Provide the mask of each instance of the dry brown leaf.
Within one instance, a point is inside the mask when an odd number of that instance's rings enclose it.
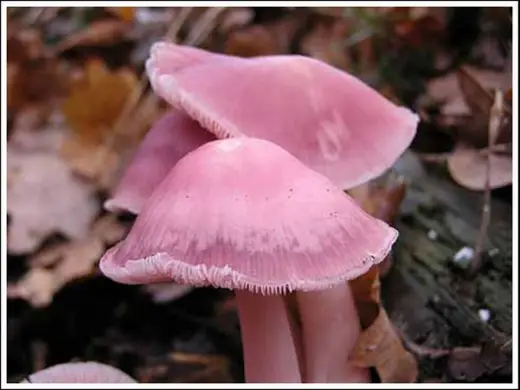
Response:
[[[352,189],[351,188],[348,192],[360,205],[366,212],[392,225],[397,217],[401,204],[406,194],[406,184],[401,177],[392,174],[388,174]],[[378,265],[380,274],[383,278],[389,271],[392,263],[392,255],[391,253]]]
[[[389,270],[381,266],[385,261],[389,264],[388,256],[384,262],[372,267],[368,272],[349,282],[355,301],[363,332],[358,340],[352,359],[355,364],[364,367],[375,367],[383,383],[395,382],[408,383],[416,381],[418,373],[417,363],[414,357],[403,346],[399,336],[388,317],[380,299],[380,272]],[[366,212],[390,224],[394,223],[406,191],[406,183],[398,176],[388,174],[380,178],[349,190],[349,194],[355,199]]]
[[[44,239],[53,233],[61,233],[70,239],[80,239],[86,237],[93,219],[99,211],[99,204],[93,192],[94,188],[89,184],[79,179],[61,159],[53,154],[44,152],[26,153],[8,149],[8,162],[7,211],[11,218],[7,238],[7,246],[9,251],[14,254],[29,253],[36,249]]]
[[[7,106],[9,110],[16,112],[27,105],[31,105],[51,102],[55,97],[59,97],[65,90],[62,73],[57,60],[48,55],[42,41],[40,31],[28,29],[15,30],[8,35],[7,48]]]
[[[491,374],[506,367],[510,373],[512,367],[511,356],[511,351],[504,348],[498,347],[489,342],[481,347],[458,347],[453,349],[450,354],[447,363],[448,372],[451,378],[458,380],[462,380],[470,382],[474,382],[480,377],[487,374]]]
[[[116,43],[125,37],[129,33],[131,26],[123,19],[108,19],[95,21],[82,30],[65,38],[54,47],[54,52],[59,55],[61,53],[67,50],[80,46],[89,46],[108,45]]]
[[[454,100],[464,96],[463,92],[459,83],[459,79],[458,72],[453,72],[448,75],[430,80],[427,86],[427,96],[436,102],[443,103],[442,113],[446,108],[446,104],[450,110],[452,115],[458,112],[452,109],[448,105]],[[479,84],[486,90],[491,90],[497,88],[505,91],[511,87],[511,74],[508,72],[499,72],[479,69],[465,64],[464,71],[471,74],[474,79],[478,80]],[[458,114],[465,115],[471,112],[470,106],[466,105],[459,108]],[[456,103],[461,104],[460,101]]]
[[[134,72],[128,69],[122,69],[115,71],[110,71],[101,60],[94,59],[87,62],[82,77],[73,81],[70,95],[63,105],[63,112],[68,123],[82,142],[95,145],[100,144],[111,130],[118,119],[128,99],[138,86],[138,80]]]
[[[450,174],[457,183],[471,190],[484,190],[486,186],[487,149],[478,149],[459,143],[455,150],[449,157],[447,161]],[[513,165],[511,153],[496,153],[492,152],[490,160],[490,176],[489,185],[491,189],[503,187],[511,184],[513,179]]]
[[[491,90],[485,88],[477,77],[469,67],[461,66],[457,73],[459,85],[465,101],[470,108],[472,115],[471,119],[467,125],[461,128],[459,134],[477,146],[482,146],[487,145],[488,141],[489,130],[487,126],[494,101],[494,96]],[[491,134],[491,140],[493,144],[499,142],[512,142],[512,125],[510,120],[508,121],[503,121],[502,125],[492,130],[496,133]],[[504,74],[503,84],[498,87],[505,92],[508,89],[503,89],[507,82],[507,74]],[[504,112],[506,116],[511,114],[509,107],[505,107]],[[508,81],[510,86],[511,80]]]
[[[68,124],[72,127],[73,135],[63,144],[62,155],[76,172],[89,178],[104,188],[110,185],[113,175],[117,171],[120,159],[118,153],[114,148],[115,142],[110,142],[114,136],[115,127],[129,99],[138,87],[138,79],[132,71],[125,69],[111,72],[100,60],[92,60],[87,62],[84,74],[80,79],[74,81],[71,94],[64,104],[63,111]]]
[[[375,320],[379,314],[381,304],[380,299],[380,284],[379,271],[377,266],[372,266],[369,271],[357,278],[350,281],[349,282],[354,298],[362,329],[367,329]]]
[[[414,356],[404,348],[398,335],[384,309],[381,309],[375,321],[367,329],[363,331],[358,340],[353,354],[350,359],[356,365],[362,367],[375,367],[382,383],[412,383],[416,382],[418,375],[418,367],[417,362]]]
[[[116,151],[102,144],[98,145],[89,145],[74,137],[69,137],[63,144],[61,151],[61,155],[67,162],[67,163],[76,173],[89,179],[101,188],[108,188],[112,181],[112,177],[118,169],[120,164],[120,157]]]

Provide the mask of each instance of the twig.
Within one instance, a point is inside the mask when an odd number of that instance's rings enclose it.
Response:
[[[113,150],[114,145],[119,138],[120,133],[125,129],[131,115],[134,110],[138,109],[138,104],[141,100],[142,96],[148,85],[148,78],[146,68],[141,74],[139,83],[127,101],[113,128],[113,131],[109,132],[104,142],[105,148],[99,150],[96,157],[100,168],[104,165],[109,155],[109,151]],[[178,17],[174,14],[175,19],[163,37],[175,40],[175,39],[191,11],[191,8],[183,8]]]
[[[488,145],[486,167],[486,177],[482,212],[481,223],[475,246],[474,255],[468,267],[468,277],[475,277],[482,264],[482,255],[484,243],[489,225],[491,212],[491,191],[490,187],[491,165],[491,161],[492,149],[494,141],[494,135],[497,134],[501,123],[503,110],[503,92],[496,89],[493,106],[491,108],[488,131]]]
[[[208,35],[216,25],[216,20],[219,15],[227,8],[223,7],[212,7],[205,12],[199,19],[190,32],[184,43],[186,45],[194,46],[202,42]]]

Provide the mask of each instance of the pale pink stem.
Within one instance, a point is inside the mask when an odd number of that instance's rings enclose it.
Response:
[[[275,295],[265,296],[237,289],[235,293],[240,324],[244,358],[245,378],[247,383],[301,383],[297,352],[293,341],[289,316],[285,306],[283,296]]]
[[[302,327],[302,332],[305,368],[305,374],[304,383],[369,383],[369,373],[367,369],[355,367],[347,360],[352,352],[360,333],[360,322],[350,288],[348,283],[342,283],[332,288],[320,291],[306,292],[296,292]]]

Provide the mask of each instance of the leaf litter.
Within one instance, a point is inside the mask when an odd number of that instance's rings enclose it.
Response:
[[[95,10],[58,8],[32,9],[8,25],[8,110],[14,118],[8,134],[8,253],[26,255],[29,271],[8,286],[8,298],[26,300],[39,309],[52,307],[55,296],[68,285],[97,275],[97,261],[106,248],[122,239],[126,233],[129,223],[100,211],[104,193],[113,186],[132,152],[151,124],[167,107],[148,90],[146,77],[141,72],[150,44],[163,37],[244,57],[295,52],[315,57],[359,76],[376,85],[384,95],[399,103],[408,84],[385,79],[383,65],[387,66],[389,59],[383,52],[424,46],[433,49],[436,59],[454,60],[442,41],[448,27],[446,9],[418,7],[362,9],[313,7],[308,9],[206,8],[170,8],[100,7]],[[455,146],[445,159],[448,171],[458,184],[474,190],[506,186],[511,183],[511,73],[507,61],[491,70],[467,64],[426,83],[426,92],[419,100],[422,116],[453,138]],[[376,368],[380,382],[415,382],[419,376],[417,358],[422,350],[405,337],[402,329],[392,321],[380,299],[380,284],[396,260],[392,252],[385,261],[351,283],[364,329],[352,358],[357,365]],[[184,354],[170,351],[153,362],[139,365],[134,372],[144,382],[162,381],[228,382],[237,380],[227,357],[213,354]],[[392,224],[401,212],[403,199],[410,189],[402,178],[388,175],[349,191],[366,211]],[[474,381],[484,375],[505,369],[490,355],[484,347],[456,347],[441,356],[448,356],[447,378]],[[174,305],[198,294],[198,289],[159,284],[142,288],[155,305]],[[494,102],[493,87],[505,92],[503,118],[490,146],[488,142],[489,120]],[[234,317],[233,299],[226,298],[216,306],[220,317]],[[126,58],[113,49],[123,41],[132,43],[134,52]],[[489,40],[478,49],[478,55],[492,57]],[[89,47],[76,62],[71,61],[68,52]],[[238,338],[234,321],[219,323]],[[45,244],[53,234],[62,234],[64,242]],[[111,49],[126,65],[112,66]],[[431,105],[440,107],[437,115],[425,110]],[[188,314],[187,322],[196,321]]]

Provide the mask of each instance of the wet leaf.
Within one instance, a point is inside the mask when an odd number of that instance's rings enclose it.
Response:
[[[367,329],[363,331],[358,340],[353,354],[351,356],[351,361],[355,364],[361,367],[375,367],[382,383],[412,383],[416,382],[418,375],[418,367],[415,357],[403,347],[400,339],[384,309],[382,309],[373,323]]]
[[[453,179],[459,184],[471,190],[484,190],[486,186],[487,149],[477,149],[460,143],[448,158],[448,169]],[[501,153],[492,152],[490,162],[490,179],[489,184],[491,189],[503,187],[511,184],[513,179],[513,165],[512,156],[509,152]]]
[[[14,254],[22,254],[34,251],[46,237],[53,233],[60,233],[72,239],[80,239],[86,237],[93,219],[99,211],[99,204],[93,193],[93,187],[89,184],[76,177],[64,161],[57,156],[50,153],[39,152],[31,153],[18,152],[12,149],[8,151],[8,164],[7,211],[11,218],[8,230],[8,239],[7,243],[8,251]]]

